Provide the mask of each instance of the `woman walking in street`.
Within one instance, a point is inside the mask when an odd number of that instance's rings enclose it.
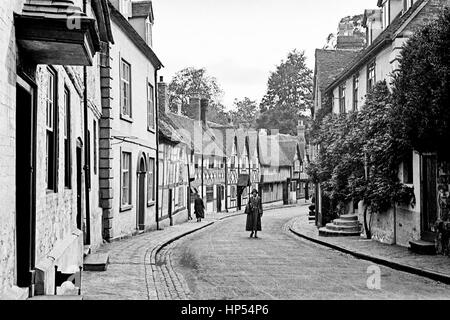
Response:
[[[194,203],[194,212],[196,216],[197,220],[197,222],[201,222],[201,219],[204,218],[204,209],[205,209],[203,201],[198,193],[196,193]]]
[[[254,188],[251,193],[252,195],[246,207],[247,218],[246,227],[246,231],[251,231],[250,237],[258,238],[257,236],[257,232],[262,230],[261,225],[261,217],[263,213],[261,198],[258,195],[258,191]]]

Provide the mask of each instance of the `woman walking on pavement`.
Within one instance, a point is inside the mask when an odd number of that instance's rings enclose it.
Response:
[[[204,218],[204,209],[205,209],[203,201],[198,193],[197,192],[195,197],[196,197],[194,201],[194,212],[197,218],[197,222],[201,222],[201,219]]]
[[[247,218],[246,227],[246,231],[251,231],[250,237],[254,237],[257,238],[257,232],[262,230],[261,225],[261,218],[263,214],[262,204],[261,199],[258,195],[258,191],[254,188],[251,193],[252,195],[246,207]]]

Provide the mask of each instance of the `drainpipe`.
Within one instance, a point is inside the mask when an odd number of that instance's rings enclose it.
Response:
[[[84,149],[85,163],[84,169],[85,173],[85,199],[86,229],[87,229],[86,236],[86,242],[90,245],[90,198],[89,183],[91,178],[90,175],[90,170],[89,163],[86,161],[89,159],[90,145],[88,129],[88,101],[87,92],[88,94],[87,85],[87,68],[85,65],[83,68],[83,73],[84,91],[83,95],[84,127],[84,135],[85,145]],[[87,14],[87,0],[83,0],[83,12]]]
[[[155,214],[156,224],[157,230],[160,230],[159,225],[159,111],[158,94],[158,90],[155,90],[155,105],[156,107],[155,118],[156,124],[155,122],[156,138],[156,182],[155,184],[157,188],[155,188]],[[155,75],[154,73],[155,82],[155,86],[157,86],[157,69],[155,69]]]

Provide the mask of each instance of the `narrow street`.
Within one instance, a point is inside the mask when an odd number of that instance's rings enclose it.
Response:
[[[159,264],[171,265],[181,283],[186,282],[188,287],[184,289],[187,298],[193,299],[321,299],[450,299],[450,286],[429,279],[381,266],[381,290],[368,290],[367,281],[370,275],[367,271],[373,263],[355,258],[299,238],[289,232],[288,227],[291,220],[301,214],[306,214],[306,206],[267,211],[263,217],[263,229],[258,239],[250,238],[248,232],[243,231],[245,227],[245,216],[241,215],[220,221],[209,227],[181,239],[164,248],[160,253]]]

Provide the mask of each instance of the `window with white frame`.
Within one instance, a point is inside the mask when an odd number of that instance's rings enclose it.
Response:
[[[58,167],[56,162],[57,156],[57,142],[58,130],[57,117],[58,113],[57,96],[57,81],[56,72],[52,69],[49,68],[47,74],[46,110],[46,177],[47,189],[57,192],[57,169]]]
[[[155,113],[154,94],[154,90],[153,86],[149,83],[147,85],[147,109],[148,125],[148,129],[153,130],[155,129]]]
[[[149,158],[149,162],[147,180],[147,200],[148,204],[152,204],[155,200],[155,180],[154,176],[155,168],[155,159],[153,158]]]
[[[146,27],[146,42],[149,47],[152,47],[152,25],[149,18],[147,18],[145,23]]]
[[[409,10],[412,6],[414,2],[413,0],[403,0],[403,12],[405,12]]]
[[[64,175],[65,186],[68,190],[72,188],[71,179],[71,124],[70,101],[71,101],[70,94],[70,90],[66,87],[64,91],[64,163],[65,177]]]
[[[373,61],[367,65],[367,92],[371,91],[375,85],[376,79],[376,66],[375,61]]]
[[[127,206],[131,205],[131,153],[127,152],[122,152],[121,171],[121,187],[122,197],[121,202],[122,206]]]
[[[341,114],[346,112],[345,101],[345,93],[346,87],[345,83],[339,86],[339,110]]]
[[[131,65],[122,59],[121,62],[121,115],[127,118],[131,118],[132,114],[131,105]]]
[[[359,74],[357,74],[353,76],[353,111],[357,111],[358,109],[358,104],[359,86]]]
[[[384,3],[383,8],[383,28],[385,29],[389,26],[390,22],[390,0],[388,0]]]

